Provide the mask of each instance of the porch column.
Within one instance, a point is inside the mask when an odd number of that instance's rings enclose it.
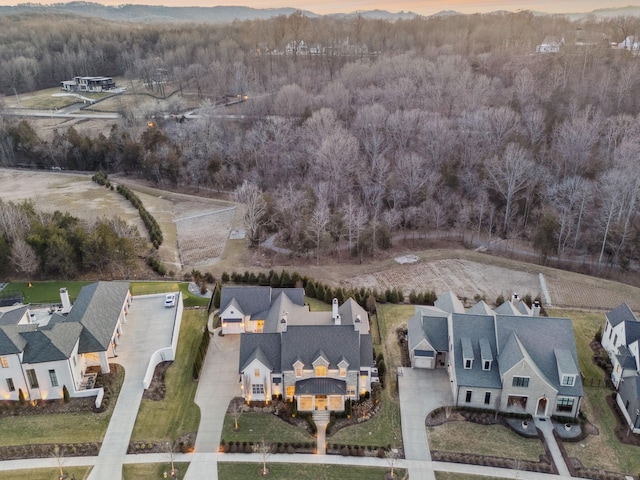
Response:
[[[107,353],[106,351],[102,352],[99,352],[100,364],[101,369],[102,373],[110,373],[110,371]]]

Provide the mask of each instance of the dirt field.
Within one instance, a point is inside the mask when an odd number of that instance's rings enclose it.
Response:
[[[541,293],[538,274],[544,273],[553,306],[558,308],[610,309],[625,301],[636,311],[640,311],[640,289],[618,283],[465,250],[437,249],[411,251],[406,247],[398,247],[398,251],[381,254],[376,260],[361,264],[346,258],[330,260],[317,268],[312,260],[283,258],[262,250],[248,251],[245,240],[228,240],[232,229],[242,228],[242,208],[230,202],[168,192],[144,186],[132,180],[114,176],[111,181],[124,183],[134,190],[161,225],[165,240],[159,251],[162,261],[178,275],[194,268],[219,276],[223,271],[254,269],[294,270],[332,285],[376,288],[382,290],[393,287],[401,288],[406,295],[413,291],[433,290],[438,294],[451,290],[471,304],[475,295],[485,296],[490,304],[501,294],[507,297],[513,293],[537,295]],[[46,211],[62,210],[87,220],[116,214],[129,222],[135,223],[142,234],[147,235],[137,213],[123,197],[90,181],[90,175],[0,169],[0,197],[5,201],[33,200],[38,207]],[[418,259],[417,263],[400,265],[392,257],[408,253],[414,254]]]

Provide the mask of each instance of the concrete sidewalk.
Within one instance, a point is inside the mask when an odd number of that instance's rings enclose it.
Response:
[[[211,339],[203,367],[200,380],[196,394],[195,401],[200,408],[201,417],[195,447],[195,453],[206,453],[217,452],[219,445],[225,415],[231,399],[240,395],[238,368],[240,335],[227,335],[223,337],[214,335]],[[211,455],[200,461],[193,460],[185,476],[185,480],[217,479],[217,455]]]
[[[177,308],[165,309],[164,304],[164,294],[134,297],[118,350],[118,357],[111,360],[122,365],[125,371],[125,379],[93,470],[88,480],[111,480],[122,476],[122,463],[117,459],[126,453],[137,415],[143,392],[143,381],[150,357],[157,350],[171,345],[171,337]]]
[[[559,475],[570,477],[570,473],[567,467],[556,440],[553,434],[554,428],[550,418],[544,418],[534,417],[534,424],[543,434],[545,441],[550,452],[554,463],[555,463]]]

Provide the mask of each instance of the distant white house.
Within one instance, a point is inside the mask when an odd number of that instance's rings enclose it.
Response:
[[[86,77],[76,76],[73,80],[63,81],[61,83],[61,90],[69,92],[91,92],[98,93],[115,89],[116,85],[112,77]]]
[[[625,38],[625,40],[617,45],[618,48],[628,50],[634,52],[638,52],[640,49],[640,39],[636,36],[630,35]]]
[[[561,44],[565,41],[563,39],[559,39],[554,36],[547,36],[540,45],[536,45],[536,53],[559,53]]]

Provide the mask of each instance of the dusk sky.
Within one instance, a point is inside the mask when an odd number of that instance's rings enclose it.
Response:
[[[634,3],[633,0],[445,0],[400,0],[393,2],[382,0],[354,0],[348,1],[326,0],[174,0],[154,1],[150,0],[92,0],[106,5],[137,4],[177,6],[197,6],[240,5],[257,8],[288,7],[300,8],[320,14],[379,9],[388,10],[392,12],[409,11],[424,15],[430,15],[442,10],[454,10],[463,13],[469,13],[488,12],[498,10],[532,10],[557,13],[585,12],[600,8],[622,7]],[[22,2],[7,0],[0,0],[0,5],[15,5]],[[36,3],[53,3],[52,1],[32,0]]]

